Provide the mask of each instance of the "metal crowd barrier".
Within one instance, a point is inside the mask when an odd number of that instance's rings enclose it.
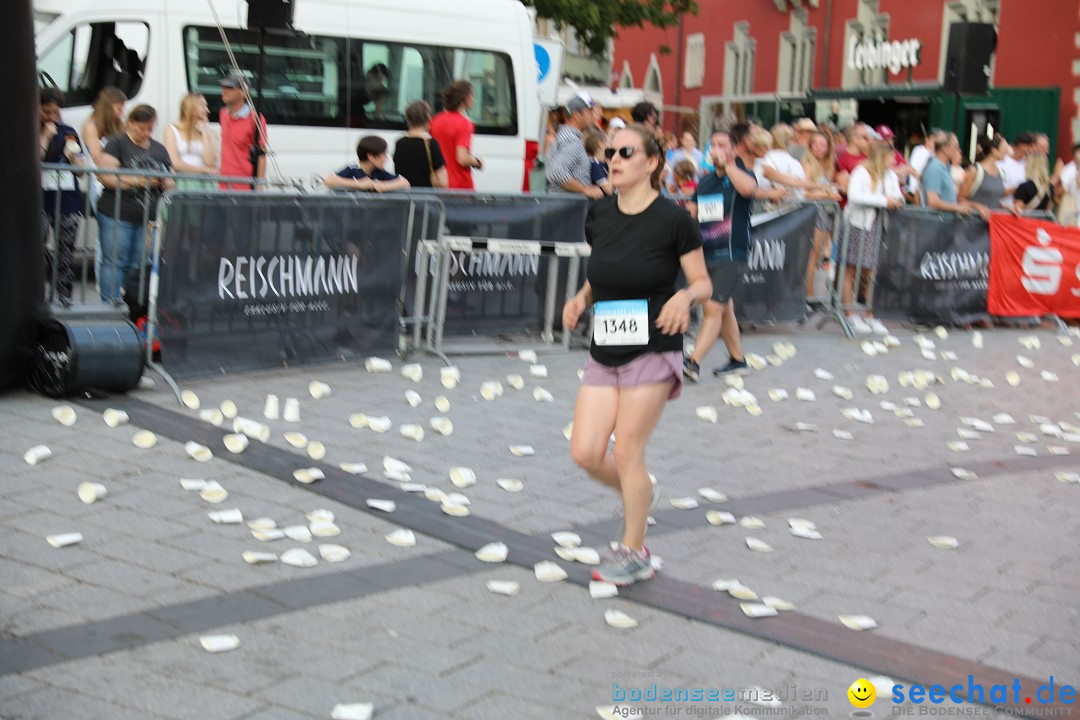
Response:
[[[155,181],[164,179],[194,184],[201,183],[214,187],[225,184],[227,189],[247,189],[253,185],[260,191],[272,188],[286,188],[297,191],[304,190],[301,182],[294,180],[270,180],[212,174],[192,174],[122,168],[112,169],[45,162],[42,166],[43,191],[53,194],[55,211],[50,219],[43,213],[42,228],[44,251],[51,251],[51,271],[45,298],[51,306],[67,306],[72,303],[60,303],[57,293],[60,267],[67,254],[80,256],[80,271],[77,276],[79,286],[78,303],[88,306],[121,306],[121,298],[114,298],[111,302],[88,300],[91,261],[94,261],[96,282],[100,259],[97,255],[99,232],[90,219],[97,216],[99,196],[93,190],[96,178],[102,176],[144,178],[147,185],[136,189],[123,189],[115,193],[112,217],[119,217],[122,201],[135,195],[142,209],[142,235],[138,262],[140,270],[138,304],[145,304],[145,273],[153,231],[159,222],[156,213],[151,214],[147,187]],[[77,213],[62,213],[63,193],[76,190],[82,195],[81,208]],[[51,246],[45,235],[52,232]],[[118,260],[114,252],[113,263]]]

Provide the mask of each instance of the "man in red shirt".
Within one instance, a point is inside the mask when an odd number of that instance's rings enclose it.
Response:
[[[838,172],[835,179],[836,183],[842,192],[846,195],[848,182],[851,172],[861,163],[865,160],[870,148],[870,127],[863,123],[856,123],[846,132],[847,142],[847,148],[836,158],[836,163]]]
[[[455,81],[443,91],[444,110],[433,116],[430,127],[430,134],[438,143],[446,160],[450,188],[471,190],[475,188],[472,176],[472,169],[482,169],[483,162],[471,153],[471,141],[474,131],[474,124],[464,113],[475,103],[472,84],[467,81]]]
[[[267,128],[265,118],[259,114],[259,150],[256,165],[252,164],[252,153],[255,146],[256,123],[254,111],[247,98],[241,79],[233,74],[219,80],[224,105],[219,114],[221,133],[221,173],[226,176],[266,178],[266,158]],[[251,189],[251,185],[220,183],[221,189]]]

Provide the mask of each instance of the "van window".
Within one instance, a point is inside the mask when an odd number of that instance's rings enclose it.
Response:
[[[405,130],[404,108],[415,99],[424,99],[437,111],[441,106],[441,90],[458,78],[473,82],[476,102],[470,113],[479,134],[517,135],[517,119],[512,64],[508,54],[480,50],[299,34],[265,34],[262,98],[258,103],[269,124]],[[184,29],[184,46],[189,90],[213,97],[219,96],[218,80],[233,71],[217,27],[191,26]],[[225,29],[231,49],[254,94],[258,92],[258,34],[244,30]]]
[[[141,88],[149,46],[149,28],[145,23],[121,21],[77,25],[38,58],[38,74],[40,87],[55,87],[65,93],[65,103],[69,106],[90,105],[103,87],[116,86],[129,97],[134,97]]]

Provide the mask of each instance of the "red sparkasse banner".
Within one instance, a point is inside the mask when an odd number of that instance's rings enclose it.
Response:
[[[991,244],[988,301],[988,309],[991,314],[1001,316],[1040,316],[1052,314],[1062,317],[1080,318],[1080,229],[1061,226],[1049,221],[1020,218],[1005,214],[994,214],[990,221]]]

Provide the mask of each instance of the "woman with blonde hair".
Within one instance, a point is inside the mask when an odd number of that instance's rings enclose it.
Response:
[[[877,141],[872,143],[866,160],[851,172],[848,188],[848,202],[844,212],[844,220],[849,234],[845,257],[846,266],[843,281],[842,304],[852,330],[860,334],[887,334],[887,328],[868,311],[863,316],[855,315],[853,306],[857,268],[860,282],[869,296],[871,282],[877,263],[882,228],[879,216],[879,209],[896,209],[904,204],[898,176],[891,169],[895,162],[895,153],[890,143]]]
[[[836,170],[835,159],[835,150],[830,132],[818,130],[812,135],[803,157],[802,164],[806,179],[816,186],[806,191],[806,198],[812,200],[839,200],[839,193],[834,184]],[[833,211],[829,207],[819,206],[806,275],[806,290],[808,300],[814,299],[816,274],[823,252],[829,247],[834,225]]]
[[[1014,209],[1019,212],[1048,209],[1052,198],[1053,191],[1047,155],[1039,151],[1032,151],[1027,157],[1025,165],[1026,181],[1018,187],[1014,193]]]
[[[188,93],[181,101],[179,119],[177,123],[169,125],[164,138],[164,145],[168,151],[173,168],[177,173],[207,175],[217,173],[218,159],[217,139],[209,123],[209,108],[204,96],[198,93]],[[179,188],[206,188],[208,180],[180,182]]]

